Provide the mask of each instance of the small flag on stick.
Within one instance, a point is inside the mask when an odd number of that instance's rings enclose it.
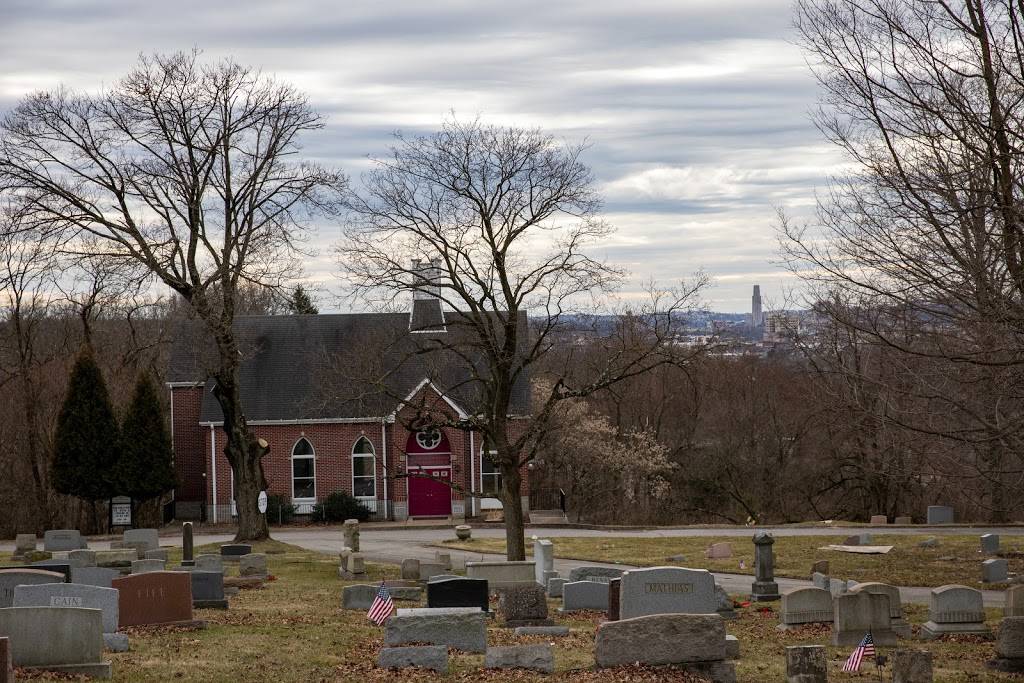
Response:
[[[382,579],[380,587],[367,615],[372,622],[379,626],[383,624],[395,611],[394,603]]]
[[[847,660],[842,669],[843,672],[859,672],[862,661],[865,657],[875,657],[875,646],[870,632],[864,636],[860,643]]]

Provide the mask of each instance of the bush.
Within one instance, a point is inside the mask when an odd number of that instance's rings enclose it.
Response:
[[[294,516],[296,509],[295,505],[291,504],[284,496],[277,494],[273,494],[268,497],[266,519],[268,524],[286,524],[290,522]]]
[[[328,496],[324,501],[316,503],[313,507],[313,519],[330,522],[339,522],[349,519],[357,519],[361,521],[366,521],[371,513],[362,503],[345,491],[336,491]]]

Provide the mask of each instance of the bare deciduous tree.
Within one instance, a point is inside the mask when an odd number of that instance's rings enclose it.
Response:
[[[202,321],[217,352],[217,363],[209,371],[216,384],[214,394],[223,411],[226,456],[233,470],[236,485],[240,540],[267,537],[267,526],[257,509],[257,497],[265,482],[261,461],[268,449],[247,427],[239,396],[239,349],[233,327],[238,289],[247,282],[274,286],[296,274],[296,258],[308,219],[316,212],[332,213],[344,179],[340,173],[298,160],[301,136],[322,126],[321,120],[297,90],[230,61],[207,65],[195,53],[141,58],[139,65],[110,89],[94,96],[61,89],[27,96],[3,121],[0,143],[0,179],[20,199],[26,222],[37,230],[61,231],[65,251],[98,255],[84,238],[94,236],[100,254],[136,261],[186,301]]]
[[[529,420],[510,420],[515,390],[528,380],[530,371],[549,353],[573,354],[572,333],[561,335],[579,307],[616,288],[623,273],[593,256],[592,251],[612,230],[599,216],[601,201],[594,188],[591,173],[581,159],[583,147],[565,145],[539,130],[450,121],[435,134],[418,137],[399,136],[388,157],[376,160],[374,169],[364,177],[365,190],[348,198],[352,218],[338,251],[345,279],[362,298],[385,304],[411,291],[439,298],[447,310],[460,312],[447,320],[448,334],[423,335],[417,353],[441,355],[461,364],[478,399],[465,408],[469,414],[464,420],[446,422],[441,413],[427,416],[439,424],[481,433],[501,474],[500,500],[503,504],[509,560],[525,559],[523,511],[520,496],[521,468],[531,461],[560,401],[588,395],[663,364],[685,362],[681,349],[671,343],[683,310],[693,305],[704,279],[674,291],[656,291],[598,340],[606,349],[601,365],[576,374],[565,371],[573,363],[556,364],[545,394],[534,401]],[[427,277],[418,262],[431,263]]]

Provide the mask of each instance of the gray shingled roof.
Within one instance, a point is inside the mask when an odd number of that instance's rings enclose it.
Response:
[[[469,413],[478,412],[480,385],[472,381],[464,360],[450,351],[432,350],[432,340],[458,338],[465,333],[462,314],[446,312],[447,332],[410,332],[410,313],[249,316],[236,318],[235,327],[243,358],[240,380],[244,411],[249,421],[355,418],[377,418],[391,414],[399,404],[395,397],[409,395],[425,378],[431,380],[447,397]],[[168,382],[206,382],[200,422],[221,422],[221,411],[210,391],[212,383],[205,368],[213,367],[215,351],[207,333],[195,322],[186,325],[175,337],[168,374]],[[525,377],[515,386],[511,414],[529,414],[529,382]]]

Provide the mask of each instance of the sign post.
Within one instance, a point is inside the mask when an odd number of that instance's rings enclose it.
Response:
[[[258,509],[261,514],[266,514],[268,507],[268,496],[266,490],[260,492],[258,499]]]

